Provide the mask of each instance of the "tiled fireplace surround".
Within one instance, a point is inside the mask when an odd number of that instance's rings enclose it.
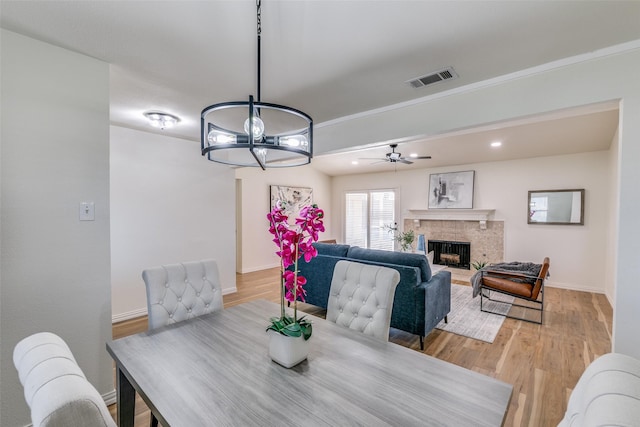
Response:
[[[421,234],[425,234],[425,244],[429,240],[443,240],[463,242],[470,242],[471,250],[471,262],[482,261],[489,263],[503,262],[504,258],[504,221],[486,221],[486,229],[482,229],[479,221],[467,220],[445,220],[419,219],[404,219],[404,230],[414,230],[416,235]]]

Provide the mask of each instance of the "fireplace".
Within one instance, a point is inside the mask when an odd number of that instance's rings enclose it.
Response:
[[[463,242],[439,240],[428,240],[428,252],[434,251],[433,263],[463,269],[470,269],[470,252],[471,254],[470,242]]]

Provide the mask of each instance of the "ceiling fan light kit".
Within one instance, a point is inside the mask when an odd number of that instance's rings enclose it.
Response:
[[[257,0],[257,101],[250,95],[248,101],[236,101],[213,104],[202,110],[201,117],[201,152],[208,160],[229,165],[247,167],[276,168],[298,166],[309,164],[313,155],[313,122],[311,117],[302,111],[282,105],[261,102],[260,97],[261,81],[260,77],[261,41],[261,0]]]
[[[403,157],[400,152],[396,152],[395,150],[399,144],[390,144],[391,152],[385,154],[385,158],[364,158],[370,160],[376,160],[379,162],[400,163],[407,164],[413,164],[414,162],[410,160],[431,159],[431,156],[420,156],[416,154],[410,154],[409,158]]]

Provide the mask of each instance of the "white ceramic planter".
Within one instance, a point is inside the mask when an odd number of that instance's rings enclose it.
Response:
[[[272,360],[286,368],[290,368],[298,364],[307,358],[309,351],[311,338],[308,340],[304,340],[303,336],[297,337],[292,337],[286,336],[271,330],[268,331],[269,339],[269,354]]]

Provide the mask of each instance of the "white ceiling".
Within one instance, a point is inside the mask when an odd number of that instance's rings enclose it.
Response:
[[[385,154],[392,151],[388,144],[359,147],[315,157],[312,163],[314,167],[331,176],[377,172],[400,171],[421,168],[430,168],[488,162],[605,150],[609,148],[618,127],[618,102],[610,102],[551,113],[510,122],[498,123],[439,136],[412,140],[408,142],[394,141],[399,144],[395,152],[400,152],[404,158],[414,162],[410,165],[377,161],[370,158],[385,159]],[[432,156],[432,159],[413,160],[409,157],[411,153],[420,156]],[[491,142],[501,142],[501,147],[491,147]]]
[[[316,124],[418,98],[570,57],[625,43],[638,47],[640,39],[640,1],[418,1],[262,0],[262,101],[292,106],[311,115]],[[111,123],[152,132],[141,113],[154,109],[178,115],[183,121],[163,133],[199,142],[200,110],[213,103],[246,99],[255,92],[256,64],[255,2],[251,0],[210,1],[58,1],[0,1],[0,25],[4,28],[106,61],[111,64]],[[431,160],[420,160],[420,165],[440,166],[478,159],[495,160],[599,149],[608,146],[615,131],[611,106],[589,118],[563,117],[580,122],[563,124],[558,119],[505,127],[503,136],[494,129],[424,140],[398,148],[404,154],[414,151],[435,157]],[[453,65],[460,78],[417,89],[410,88],[404,81]],[[354,172],[352,165],[340,170],[337,161],[316,157],[311,164],[332,174]],[[501,150],[485,151],[484,140],[497,138],[505,141]],[[588,125],[589,133],[566,135],[566,128],[575,128]],[[379,157],[389,150],[384,148],[357,157]],[[314,146],[315,154],[326,154],[326,148]],[[389,141],[370,141],[375,145],[385,145]],[[358,173],[366,170],[361,161]],[[601,121],[603,128],[592,129]],[[383,169],[394,165],[380,164]]]

